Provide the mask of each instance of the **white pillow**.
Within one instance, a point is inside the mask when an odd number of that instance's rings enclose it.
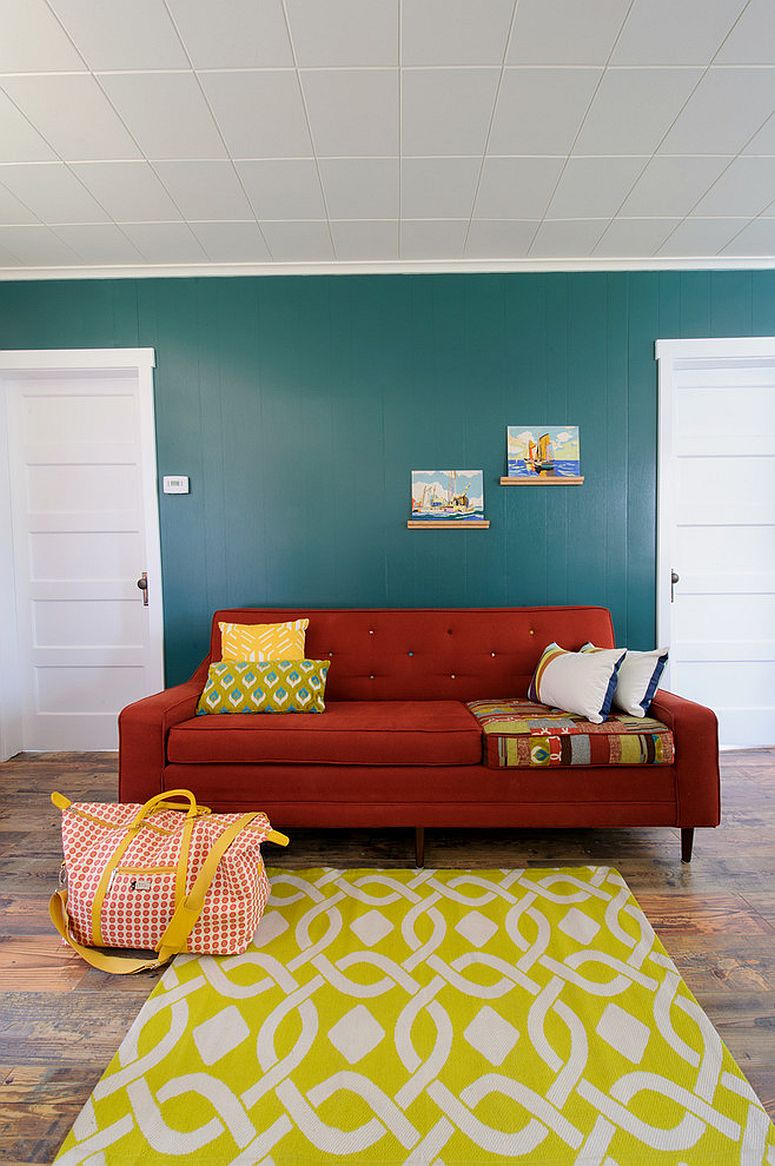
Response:
[[[646,716],[657,689],[660,678],[668,658],[668,649],[661,648],[651,651],[633,651],[628,649],[619,669],[617,685],[613,700],[613,707],[638,718]],[[604,651],[588,643],[580,650],[585,653]]]
[[[617,682],[617,673],[626,652],[622,649],[570,652],[553,643],[545,648],[534,673],[528,692],[528,700],[577,713],[593,723],[602,723],[608,716]]]

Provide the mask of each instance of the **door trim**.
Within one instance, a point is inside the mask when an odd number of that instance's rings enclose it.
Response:
[[[758,337],[656,340],[655,347],[658,375],[657,521],[656,586],[656,632],[658,646],[671,646],[671,622],[670,573],[673,568],[672,524],[673,502],[673,418],[674,374],[676,370],[697,366],[710,368],[733,367],[750,360],[775,359],[775,336]],[[670,687],[669,660],[664,675],[664,686]]]
[[[147,570],[152,589],[152,600],[149,606],[150,660],[158,675],[160,689],[164,684],[164,632],[153,371],[156,363],[154,348],[108,348],[104,349],[0,350],[0,465],[4,467],[0,475],[0,545],[12,546],[12,502],[8,439],[8,414],[5,391],[18,376],[38,372],[60,372],[64,373],[134,371],[137,375],[141,455],[141,466],[147,563],[138,565],[138,571]],[[22,749],[22,694],[16,681],[20,663],[17,618],[14,554],[0,555],[0,591],[3,597],[0,606],[0,760],[6,760]]]

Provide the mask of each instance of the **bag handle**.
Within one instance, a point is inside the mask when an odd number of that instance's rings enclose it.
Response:
[[[198,806],[195,795],[191,791],[183,789],[178,789],[163,792],[154,796],[145,803],[131,824],[132,828],[138,826],[151,814],[160,809],[187,810],[186,817],[191,818],[204,814],[210,814],[209,808]]]
[[[110,956],[79,944],[69,934],[66,891],[57,891],[52,896],[49,906],[51,920],[62,937],[87,963],[101,970],[118,974],[132,974],[143,970],[161,967],[186,948],[186,942],[201,913],[206,895],[223,855],[234,840],[258,815],[254,812],[243,815],[224,830],[214,844],[200,870],[189,894],[177,907],[156,948],[158,955],[156,959],[137,959],[132,957]]]

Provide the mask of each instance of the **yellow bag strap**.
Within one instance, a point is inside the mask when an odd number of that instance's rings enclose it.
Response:
[[[157,947],[158,958],[145,960],[128,957],[106,955],[77,943],[69,933],[66,907],[67,896],[65,891],[54,892],[49,905],[51,919],[63,939],[90,965],[105,971],[120,974],[129,974],[161,966],[186,949],[186,942],[201,913],[206,895],[221,859],[238,834],[257,817],[257,813],[249,813],[242,816],[223,831],[214,844],[200,870],[189,894],[177,907]]]

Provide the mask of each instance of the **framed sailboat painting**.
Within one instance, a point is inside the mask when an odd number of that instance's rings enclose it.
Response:
[[[487,529],[490,525],[484,514],[483,470],[413,470],[411,486],[411,516],[406,525],[411,529],[434,528],[438,529],[469,528]]]
[[[583,478],[580,474],[580,459],[579,430],[577,426],[508,426],[507,431],[507,476],[500,479],[502,485],[577,485],[583,483]]]

